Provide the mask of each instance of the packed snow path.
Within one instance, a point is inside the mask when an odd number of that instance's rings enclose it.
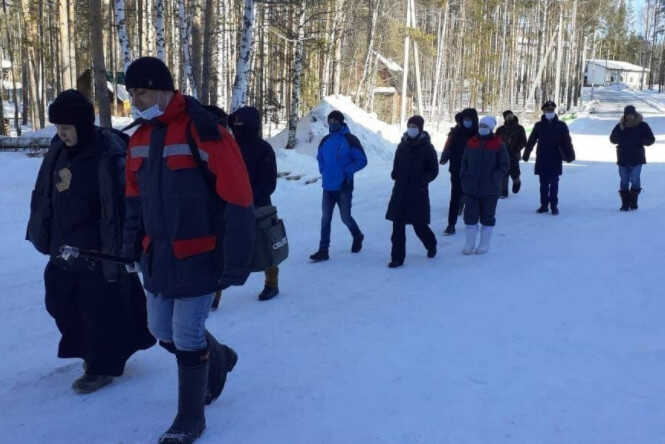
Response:
[[[660,140],[648,150],[639,212],[619,214],[617,170],[608,136],[627,99],[644,109],[629,92],[603,91],[608,114],[580,118],[571,125],[579,161],[566,167],[561,183],[561,216],[537,215],[538,183],[531,164],[522,164],[524,184],[521,193],[499,203],[495,238],[488,256],[462,256],[462,221],[455,237],[441,237],[448,205],[449,175],[445,168],[431,186],[433,225],[439,240],[439,257],[429,261],[414,235],[409,231],[405,268],[388,270],[391,225],[383,219],[391,189],[390,162],[375,160],[356,179],[354,214],[367,238],[361,255],[349,254],[351,239],[336,214],[330,263],[309,264],[307,258],[319,244],[320,186],[281,181],[275,199],[290,235],[292,255],[281,271],[281,295],[263,304],[255,299],[263,284],[261,274],[254,275],[245,287],[226,292],[219,312],[211,315],[208,328],[238,351],[240,359],[221,398],[207,409],[208,428],[199,442],[245,444],[496,443],[661,443],[665,434],[665,332],[662,269],[665,238],[665,167],[664,160],[665,114],[645,115]],[[136,354],[128,363],[125,375],[94,395],[78,396],[69,387],[81,371],[81,361],[55,358],[59,333],[44,308],[42,274],[45,261],[23,240],[30,193],[40,161],[8,152],[0,164],[1,239],[0,359],[0,441],[10,443],[153,443],[170,422],[176,407],[176,370],[173,358],[158,347]]]

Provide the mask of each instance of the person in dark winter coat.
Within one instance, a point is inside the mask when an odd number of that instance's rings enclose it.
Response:
[[[114,377],[122,375],[126,361],[136,350],[148,348],[156,342],[147,329],[145,296],[138,277],[125,272],[124,267],[109,263],[90,262],[81,258],[62,259],[59,248],[64,245],[100,251],[107,254],[120,255],[122,246],[122,226],[124,214],[124,167],[125,141],[112,131],[95,127],[93,106],[82,94],[73,89],[60,94],[48,108],[49,121],[56,125],[57,132],[42,163],[32,196],[27,237],[40,252],[50,256],[44,275],[46,291],[46,308],[54,319],[62,335],[57,356],[64,358],[80,358],[84,360],[85,374],[72,384],[77,393],[90,393],[110,383]]]
[[[486,116],[479,121],[479,135],[470,139],[465,150],[462,162],[460,176],[465,199],[464,221],[466,225],[466,240],[463,252],[466,255],[488,253],[492,232],[496,222],[495,215],[498,199],[503,179],[509,170],[509,156],[501,138],[493,133],[497,120],[491,116]],[[476,239],[479,231],[478,222],[481,224],[479,243],[476,247]]]
[[[451,185],[451,194],[448,217],[448,224],[444,234],[449,235],[455,234],[455,227],[463,202],[463,196],[460,178],[460,171],[462,159],[467,143],[478,132],[478,115],[476,110],[472,108],[467,108],[455,116],[457,125],[451,129],[444,147],[441,157],[440,164],[444,165],[449,162],[449,166]]]
[[[559,120],[555,112],[556,104],[548,100],[542,107],[543,115],[540,121],[536,123],[529,137],[522,159],[527,162],[536,143],[538,144],[535,168],[535,173],[540,179],[540,197],[541,205],[537,212],[545,214],[550,207],[553,215],[559,215],[558,201],[558,193],[559,177],[562,173],[562,161],[571,162],[576,158],[568,128],[565,122]]]
[[[330,134],[324,137],[319,144],[317,158],[322,179],[323,192],[321,234],[319,250],[309,258],[314,262],[319,262],[329,260],[329,249],[332,217],[335,205],[338,205],[342,220],[352,234],[353,240],[351,251],[355,253],[361,252],[364,236],[351,214],[353,192],[354,186],[354,174],[367,166],[367,157],[359,140],[351,134],[341,112],[335,110],[328,115],[328,122]]]
[[[390,268],[400,267],[404,263],[406,238],[405,225],[412,225],[417,235],[425,247],[429,258],[435,258],[437,250],[436,238],[430,227],[430,204],[428,186],[437,177],[439,170],[436,152],[431,142],[429,134],[423,130],[425,120],[420,116],[413,116],[408,121],[408,128],[396,150],[391,176],[395,183],[387,212],[386,218],[393,222],[392,249]]]
[[[123,256],[139,260],[147,295],[148,327],[163,348],[175,356],[178,367],[178,412],[171,426],[159,439],[160,444],[190,443],[197,439],[206,427],[204,407],[220,396],[229,373],[237,363],[237,354],[230,348],[218,342],[205,325],[215,293],[234,285],[243,285],[249,276],[255,235],[255,219],[252,189],[241,151],[233,137],[194,99],[175,91],[171,73],[161,60],[153,57],[142,57],[129,64],[125,76],[126,86],[139,116],[139,126],[129,141],[126,174],[126,209]]]
[[[510,168],[508,173],[505,177],[502,184],[501,197],[508,198],[508,192],[509,176],[513,182],[512,190],[514,194],[518,193],[521,187],[520,172],[520,168],[519,163],[522,149],[526,146],[527,140],[524,127],[520,125],[518,117],[509,110],[503,112],[504,124],[496,130],[496,134],[502,139],[510,157]]]
[[[271,196],[275,191],[277,183],[277,170],[275,153],[271,145],[260,137],[260,129],[261,123],[259,111],[253,107],[243,107],[232,113],[229,119],[235,138],[241,149],[249,175],[254,197],[254,206],[258,208],[272,205]],[[278,285],[278,267],[274,266],[265,271],[266,280],[264,289],[258,299],[264,301],[274,298],[279,292]]]
[[[644,120],[642,115],[636,111],[635,106],[627,105],[624,111],[624,115],[612,131],[610,138],[610,142],[617,145],[617,162],[619,166],[620,184],[619,192],[622,203],[620,210],[625,211],[638,209],[638,197],[642,189],[640,178],[642,167],[646,162],[645,147],[653,144],[655,140],[652,130]]]

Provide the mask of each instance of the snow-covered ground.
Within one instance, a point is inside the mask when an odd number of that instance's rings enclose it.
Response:
[[[348,118],[363,117],[350,125],[366,141],[374,130],[374,145],[368,148],[370,166],[357,177],[353,212],[366,236],[365,250],[357,256],[349,253],[351,239],[337,217],[333,225],[332,261],[309,265],[307,258],[318,246],[321,192],[318,184],[281,180],[275,198],[290,235],[291,256],[281,269],[281,296],[261,304],[255,299],[263,284],[261,274],[253,275],[246,286],[225,293],[220,311],[211,315],[208,328],[238,351],[240,360],[221,398],[207,409],[208,427],[200,443],[287,444],[410,443],[581,443],[662,443],[665,432],[665,303],[661,270],[664,246],[665,204],[665,114],[640,101],[639,93],[595,89],[603,113],[586,114],[570,125],[579,160],[566,167],[561,183],[561,216],[537,215],[538,183],[531,164],[522,164],[524,184],[521,194],[500,202],[493,248],[487,256],[461,256],[462,236],[442,237],[450,187],[447,169],[431,186],[433,226],[439,236],[439,257],[429,261],[414,235],[409,233],[405,268],[388,270],[391,224],[383,219],[392,186],[389,176],[396,137],[350,106],[341,106]],[[0,429],[3,443],[152,443],[170,423],[176,407],[176,370],[172,357],[158,347],[136,354],[128,364],[125,375],[98,393],[82,397],[73,393],[69,385],[81,372],[80,362],[55,358],[59,332],[44,308],[42,274],[45,260],[23,240],[30,192],[40,161],[17,153],[2,153],[0,165],[0,277],[0,332]],[[634,102],[658,135],[658,142],[648,150],[639,212],[619,214],[614,149],[607,138],[625,103]],[[280,169],[308,168],[317,174],[311,150],[323,132],[320,118],[299,134],[300,149],[285,154],[279,147]],[[665,103],[664,97],[649,93],[650,101]]]

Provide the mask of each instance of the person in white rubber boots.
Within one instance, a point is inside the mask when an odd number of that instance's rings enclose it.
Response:
[[[468,142],[464,152],[460,173],[461,182],[465,200],[464,219],[466,226],[466,240],[463,252],[465,255],[478,254],[484,254],[488,252],[493,228],[495,224],[495,215],[497,203],[503,180],[509,169],[509,155],[501,138],[493,133],[497,120],[491,116],[485,116],[479,122],[478,135],[471,138]],[[479,230],[480,232],[480,242],[476,245]]]

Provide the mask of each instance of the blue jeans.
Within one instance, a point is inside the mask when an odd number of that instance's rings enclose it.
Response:
[[[321,227],[320,250],[327,250],[330,244],[331,224],[335,204],[339,206],[340,215],[343,223],[348,227],[354,239],[362,235],[362,234],[356,222],[351,215],[352,201],[352,190],[328,191],[324,190],[322,201],[322,218]]]
[[[540,175],[540,187],[541,205],[546,206],[550,203],[553,207],[558,205],[558,198],[559,176],[558,174],[552,174],[550,175]]]
[[[177,299],[168,299],[161,296],[146,292],[148,323],[149,330],[157,339],[163,342],[172,342],[178,351],[198,351],[207,348],[205,322],[208,316],[212,301],[215,295],[214,293],[196,297]]]
[[[619,166],[620,182],[620,189],[624,191],[629,189],[631,187],[634,189],[641,189],[641,180],[640,180],[642,165],[636,165],[634,166]]]

